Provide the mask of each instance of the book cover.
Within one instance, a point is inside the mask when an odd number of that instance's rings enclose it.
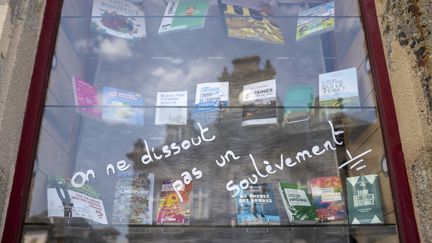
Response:
[[[327,32],[335,30],[334,6],[335,6],[334,2],[329,2],[310,8],[303,11],[299,12],[298,17],[296,35],[296,40],[298,41],[306,38],[312,36],[318,35]]]
[[[347,177],[347,190],[348,204],[349,222],[352,224],[381,224],[384,222],[381,204],[381,198],[379,184],[379,178],[377,174],[368,175],[351,177]]]
[[[181,30],[202,28],[204,25],[209,6],[208,0],[174,0],[168,2],[161,24],[159,28],[158,33],[165,33],[173,31]]]
[[[141,39],[146,37],[146,24],[144,11],[136,5],[126,0],[93,0],[91,24],[91,29],[96,32],[128,39]]]
[[[322,177],[314,178],[310,180],[310,185],[312,193],[312,197],[314,205],[316,209],[316,214],[320,221],[328,221],[339,220],[347,218],[346,208],[343,196],[343,191],[340,177],[336,176],[331,176],[329,177]]]
[[[180,194],[183,199],[182,203],[176,192],[173,188],[173,180],[167,180],[163,182],[161,191],[160,196],[159,208],[156,221],[157,224],[179,224],[188,225],[190,222],[191,200],[192,187],[192,183],[185,185],[182,191],[180,191]]]
[[[302,85],[300,86],[292,87],[288,89],[285,95],[284,102],[284,110],[283,123],[284,125],[309,120],[309,115],[313,114],[313,110],[312,108],[314,101],[314,87],[309,85]]]
[[[92,187],[88,185],[78,188],[73,187],[69,181],[61,177],[55,176],[49,176],[47,179],[47,203],[48,217],[64,217],[64,207],[62,201],[55,187],[60,184],[64,186],[65,191],[69,194],[70,202],[73,203],[72,212],[72,217],[81,217],[97,223],[104,224],[108,224],[103,201],[100,198],[100,194]],[[61,196],[67,197],[63,192]]]
[[[263,1],[257,4],[252,4],[252,1],[241,1],[223,0],[221,4],[222,9],[225,19],[225,24],[226,24],[229,37],[252,40],[275,44],[284,44],[284,38],[278,21],[274,15],[269,4]]]
[[[271,184],[265,183],[260,184],[252,184],[246,189],[242,189],[236,198],[236,203],[237,219],[238,225],[259,225],[276,224],[280,224],[280,219],[277,208],[275,203],[274,196]]]
[[[136,125],[144,125],[144,114],[142,106],[144,105],[143,99],[141,95],[137,93],[129,91],[122,90],[110,87],[103,87],[103,105],[102,120],[109,121],[118,122]]]
[[[209,112],[222,110],[227,108],[229,104],[229,82],[212,82],[210,83],[201,83],[197,84],[196,94],[195,98],[195,102],[196,110],[200,112]]]
[[[322,110],[321,113],[328,114],[336,113],[342,111],[349,111],[346,109],[341,109],[348,107],[360,107],[360,102],[358,88],[357,73],[356,68],[350,68],[342,70],[328,73],[320,74],[319,77],[319,104]]]
[[[158,92],[157,95],[155,122],[156,125],[187,125],[187,91],[177,91],[175,92]]]
[[[243,104],[242,119],[242,126],[256,125],[269,124],[277,124],[276,92],[276,81],[277,80],[273,79],[247,85],[243,86],[243,91],[241,99]]]
[[[279,191],[290,223],[315,223],[317,220],[316,215],[315,208],[312,202],[311,194],[307,193],[307,187],[291,183],[285,182],[279,182]]]
[[[128,176],[123,176],[118,180],[116,184],[114,197],[112,217],[111,222],[114,224],[152,224],[153,214],[153,202],[154,180],[154,174],[150,173],[147,174],[139,171],[137,174]]]
[[[99,107],[99,103],[97,93],[97,88],[83,80],[74,77],[72,80],[73,86],[75,104],[77,107],[77,111],[82,114],[89,117],[94,118],[99,120],[101,117],[101,110]]]

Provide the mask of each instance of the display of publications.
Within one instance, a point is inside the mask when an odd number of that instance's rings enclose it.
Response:
[[[230,37],[259,41],[274,44],[284,44],[284,38],[278,21],[273,14],[270,4],[266,1],[226,0],[222,0],[221,5],[225,19],[225,23],[227,27],[228,35]]]
[[[379,183],[379,177],[375,174],[370,175],[366,175],[350,177],[347,178],[347,192],[348,204],[349,222],[352,224],[380,224],[384,222],[381,204],[381,199]]]
[[[85,116],[97,119],[99,120],[101,117],[101,110],[99,104],[96,87],[78,78],[74,77],[73,79],[72,77],[74,96],[75,104],[77,111]]]
[[[141,95],[137,93],[118,89],[109,87],[103,87],[103,108],[102,119],[105,121],[118,122],[136,125],[144,125],[144,114],[142,106],[144,105],[143,99]]]
[[[316,209],[316,214],[320,221],[331,221],[345,219],[347,218],[346,208],[343,196],[343,191],[340,177],[336,176],[331,176],[329,177],[322,177],[314,178],[310,180],[310,185],[312,193],[312,197],[314,205]]]
[[[195,98],[195,102],[196,110],[202,112],[207,112],[218,111],[223,110],[227,108],[229,104],[229,82],[212,82],[210,83],[201,83],[197,84],[196,94]]]
[[[157,95],[155,121],[156,125],[187,125],[187,91],[177,91],[175,92],[158,92]]]
[[[47,179],[47,201],[48,217],[64,217],[65,213],[64,204],[72,203],[72,217],[79,217],[84,218],[96,223],[103,224],[108,224],[103,201],[100,198],[100,193],[96,192],[94,188],[88,185],[85,185],[80,188],[73,187],[70,182],[61,177],[53,176],[49,176]]]
[[[99,33],[106,34],[127,39],[141,39],[146,37],[146,28],[145,15],[142,8],[127,0],[93,0],[91,24],[91,29]]]
[[[318,35],[327,32],[335,30],[335,21],[334,14],[335,2],[328,2],[317,6],[307,9],[303,11],[299,12],[298,17],[296,35],[296,40],[298,41],[306,38],[312,36]]]
[[[279,182],[279,190],[285,209],[287,213],[289,222],[292,223],[317,223],[315,208],[312,202],[311,194],[307,193],[307,186],[300,185],[286,182]]]
[[[186,185],[178,192],[174,190],[173,185],[173,180],[168,180],[164,181],[163,180],[162,189],[160,193],[160,199],[156,222],[158,224],[165,225],[174,224],[189,225],[190,223],[191,206],[192,190],[192,183]]]
[[[236,197],[236,203],[237,219],[238,225],[261,225],[276,224],[280,224],[280,219],[273,192],[271,184],[265,183],[260,184],[250,184],[247,189],[241,189],[240,193]]]
[[[347,112],[350,107],[354,110],[360,106],[360,102],[358,89],[357,72],[356,68],[351,68],[328,73],[320,74],[319,77],[319,104],[322,110],[320,113],[328,115],[342,111]]]
[[[159,28],[158,33],[165,33],[180,30],[193,29],[202,28],[204,25],[209,6],[208,0],[174,0],[168,2],[161,24]]]
[[[133,175],[122,175],[119,179],[116,184],[114,196],[113,209],[111,222],[114,224],[152,224],[153,214],[153,201],[154,179],[154,174],[150,173],[147,174],[142,172],[139,172]]]
[[[241,99],[243,105],[242,120],[242,126],[256,125],[269,124],[277,124],[276,91],[276,81],[277,80],[273,79],[247,85],[243,86],[243,91]]]

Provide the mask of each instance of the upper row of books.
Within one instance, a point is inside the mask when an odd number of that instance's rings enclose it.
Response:
[[[224,25],[226,26],[229,37],[259,41],[274,44],[284,44],[284,39],[279,22],[273,13],[270,5],[264,1],[258,4],[254,1],[222,0],[219,5],[224,17]],[[138,5],[129,0],[93,0],[91,24],[91,29],[96,32],[128,39],[141,39],[146,37],[146,23],[144,9]],[[209,7],[209,0],[170,0],[167,4],[158,32],[160,34],[176,31],[203,28]],[[317,6],[301,11],[297,22],[296,39],[298,41],[308,37],[331,31],[335,29],[334,11],[335,2],[328,2],[321,5]]]
[[[278,186],[281,199],[276,199],[271,183],[252,184],[246,189],[242,189],[235,199],[237,225],[264,225],[281,223],[277,200],[282,200],[290,224],[312,224],[322,222],[337,221],[349,219],[349,224],[379,224],[384,223],[381,202],[379,177],[375,174],[361,176],[347,177],[346,182],[346,196],[339,176],[317,177],[309,180],[308,185],[286,182],[279,182]],[[111,219],[111,224],[153,224],[154,178],[154,174],[140,173],[133,176],[126,176],[119,179],[116,184],[112,208]],[[177,193],[173,188],[173,180],[164,180],[160,192],[159,206],[155,220],[156,224],[164,225],[173,224],[189,225],[191,221],[191,212],[193,208],[192,183],[186,185]],[[69,186],[64,193],[68,193],[73,202],[72,216],[86,218],[94,222],[104,224],[108,223],[104,203],[92,187],[88,186],[79,189]],[[48,216],[63,216],[63,205],[59,193],[56,189],[58,182],[65,183],[64,179],[56,177],[50,177],[47,185]],[[199,210],[210,210],[199,205]],[[227,201],[217,202],[221,204]],[[212,200],[219,200],[217,197]]]
[[[291,87],[286,91],[283,103],[284,109],[282,120],[278,118],[278,104],[275,79],[244,85],[239,99],[242,111],[242,125],[276,124],[281,120],[286,124],[308,119],[309,115],[314,114],[315,98],[315,87],[311,85],[299,85]],[[75,104],[79,113],[100,120],[138,125],[144,125],[144,98],[140,93],[109,87],[103,87],[102,96],[102,102],[99,101],[98,91],[96,87],[82,80],[74,78],[73,81]],[[358,89],[357,72],[355,67],[319,75],[319,107],[322,108],[319,115],[326,115],[347,111],[341,108],[353,107],[358,108],[360,104]],[[188,91],[173,91],[171,92],[157,92],[155,119],[155,125],[187,125],[188,117]],[[209,83],[197,83],[196,90],[194,112],[224,112],[228,110],[230,103],[229,86],[229,82],[211,82]]]

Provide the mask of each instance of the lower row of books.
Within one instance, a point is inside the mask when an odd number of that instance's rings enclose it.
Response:
[[[366,175],[346,178],[347,200],[345,200],[341,179],[337,176],[319,177],[309,180],[308,185],[285,182],[279,182],[278,187],[286,213],[291,224],[312,224],[324,222],[349,219],[349,224],[379,224],[384,222],[380,198],[379,179],[378,175]],[[154,174],[139,173],[133,176],[120,178],[116,184],[111,222],[113,224],[153,224],[153,214]],[[235,199],[237,221],[237,225],[258,225],[277,224],[281,223],[277,202],[273,193],[272,184],[268,183],[250,185],[247,189],[242,189]],[[48,216],[64,216],[64,197],[69,198],[73,204],[72,216],[85,218],[97,223],[106,224],[108,223],[103,203],[99,195],[89,185],[79,189],[68,186],[66,192],[67,196],[60,194],[56,188],[57,183],[65,179],[51,177],[48,183]],[[156,224],[163,225],[174,224],[189,225],[191,220],[192,192],[192,184],[185,185],[180,191],[174,189],[172,180],[165,180],[162,184],[160,195],[159,206],[155,220]],[[346,207],[348,203],[348,212]]]

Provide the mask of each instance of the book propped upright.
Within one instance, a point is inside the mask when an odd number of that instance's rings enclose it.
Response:
[[[324,222],[329,221],[341,220],[347,218],[346,208],[343,196],[343,191],[340,176],[331,176],[329,177],[324,177],[312,178],[310,181],[310,185],[312,193],[312,197],[314,205],[316,209],[316,214],[320,221]]]
[[[379,184],[379,177],[375,174],[370,175],[366,175],[351,177],[347,177],[347,188],[348,206],[349,220],[350,224],[381,224],[384,222],[381,204],[381,198]]]
[[[160,197],[159,209],[157,214],[156,223],[160,225],[167,225],[171,224],[176,225],[190,225],[191,204],[192,183],[184,186],[180,192],[180,196],[182,197],[183,201],[181,201],[177,193],[173,187],[173,180],[167,180],[163,182]]]
[[[103,87],[103,108],[102,119],[105,121],[117,122],[130,124],[137,125],[144,125],[144,112],[142,107],[144,103],[142,96],[139,94],[134,92],[123,90],[118,89],[110,87]]]
[[[209,6],[208,0],[173,0],[168,2],[161,24],[159,28],[158,33],[166,33],[180,30],[195,29],[204,28],[205,21]]]
[[[296,41],[302,40],[308,37],[319,35],[326,32],[333,31],[335,28],[335,20],[334,16],[335,12],[335,2],[328,2],[317,6],[307,9],[303,11],[299,12],[298,16],[296,36]]]
[[[312,224],[317,222],[315,208],[312,202],[311,194],[307,193],[307,186],[303,186],[296,184],[285,182],[279,182],[279,191],[286,211],[288,216],[289,222],[293,224]]]
[[[273,191],[271,185],[272,184],[264,183],[262,184],[252,184],[246,189],[242,189],[236,198],[236,203],[237,219],[238,225],[259,225],[280,224],[280,219],[274,198]]]
[[[157,92],[157,97],[156,106],[157,106],[155,114],[155,125],[186,125],[188,116],[187,111],[187,91],[176,91],[174,92]]]
[[[196,112],[209,112],[220,111],[228,108],[229,98],[229,82],[212,82],[210,83],[201,83],[197,84],[196,95],[195,100]]]
[[[112,218],[111,222],[114,224],[152,224],[153,214],[153,202],[154,180],[154,174],[150,173],[148,174],[141,172],[139,172],[133,175],[122,175],[117,182],[115,190],[113,208]]]
[[[146,35],[146,30],[145,13],[140,7],[126,0],[93,0],[91,24],[91,29],[96,32],[127,39],[143,39]]]
[[[309,85],[302,85],[300,86],[292,87],[288,89],[285,95],[284,102],[284,108],[283,125],[285,125],[299,122],[308,121],[313,113],[313,108],[312,108],[314,100],[314,87]]]
[[[77,111],[84,116],[93,118],[99,120],[101,119],[101,115],[102,113],[99,104],[96,87],[83,80],[74,77],[72,80],[73,84],[74,98]]]

